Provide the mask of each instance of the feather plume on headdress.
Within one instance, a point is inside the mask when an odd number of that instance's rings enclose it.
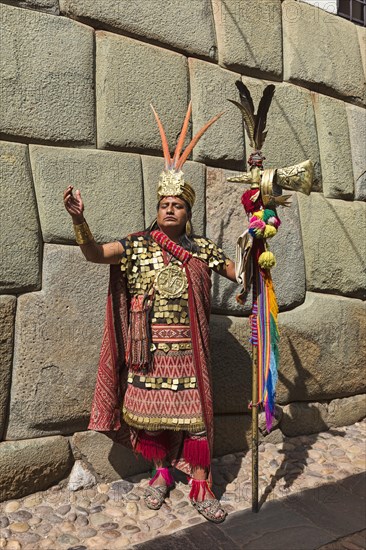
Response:
[[[187,133],[192,110],[192,103],[190,100],[184,121],[173,156],[170,155],[169,147],[165,131],[162,122],[152,104],[151,107],[158,125],[162,143],[162,148],[165,161],[165,168],[159,177],[158,190],[158,198],[165,196],[182,196],[192,207],[195,199],[195,192],[188,182],[184,181],[184,176],[182,168],[188,157],[199,140],[212,124],[214,124],[224,113],[224,111],[210,119],[195,135],[182,153],[183,146]]]

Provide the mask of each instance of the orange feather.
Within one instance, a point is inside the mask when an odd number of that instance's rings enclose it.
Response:
[[[180,154],[183,147],[186,136],[188,130],[189,122],[191,116],[192,110],[192,101],[190,101],[188,107],[187,111],[182,128],[176,147],[172,161],[173,167],[176,165],[179,159]]]
[[[165,159],[165,167],[166,171],[170,167],[172,160],[170,155],[168,142],[166,136],[164,128],[160,119],[152,104],[150,104],[157,122],[161,138],[164,157]]]
[[[177,162],[176,169],[180,169],[183,165],[187,159],[189,155],[199,140],[211,125],[215,122],[223,115],[225,111],[224,111],[215,116],[202,127],[195,135]]]

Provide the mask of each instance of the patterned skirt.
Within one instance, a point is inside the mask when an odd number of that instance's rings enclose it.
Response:
[[[195,433],[206,429],[203,419],[202,408],[196,377],[192,349],[179,349],[180,346],[190,348],[185,337],[185,345],[179,342],[177,338],[163,338],[166,342],[162,341],[161,334],[159,339],[157,329],[153,327],[153,341],[156,347],[151,371],[147,374],[129,371],[127,390],[124,397],[123,408],[123,416],[126,423],[136,428],[153,431],[162,429],[173,430],[182,430]],[[184,326],[185,332],[188,326]]]

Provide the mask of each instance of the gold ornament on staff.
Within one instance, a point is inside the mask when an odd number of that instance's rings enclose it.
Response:
[[[296,165],[284,168],[259,170],[258,171],[260,179],[260,185],[262,196],[273,195],[275,185],[285,189],[300,192],[309,195],[312,187],[314,171],[313,164],[310,159]],[[252,184],[255,183],[256,178],[253,173],[253,171],[249,171],[238,176],[228,177],[226,181],[233,182]],[[280,195],[275,197],[278,205],[284,197]]]
[[[296,165],[283,168],[263,169],[263,162],[265,158],[261,152],[267,133],[266,127],[268,111],[275,91],[275,85],[269,85],[265,88],[256,113],[250,92],[243,82],[238,80],[236,84],[240,97],[240,102],[228,100],[238,107],[242,114],[245,129],[248,136],[250,145],[254,150],[248,160],[250,170],[238,176],[228,178],[228,182],[234,182],[250,184],[250,190],[243,193],[242,202],[247,214],[253,216],[250,221],[254,220],[252,232],[246,231],[238,238],[237,249],[236,274],[238,281],[243,284],[243,291],[237,298],[239,302],[244,303],[253,280],[253,293],[253,305],[257,298],[259,273],[267,270],[266,280],[272,284],[269,272],[271,265],[274,265],[274,257],[267,249],[265,234],[257,234],[258,240],[252,237],[265,213],[271,211],[275,214],[278,206],[290,206],[289,200],[292,195],[282,195],[281,188],[310,194],[313,180],[313,165],[310,159]],[[259,397],[259,332],[256,343],[252,332],[252,401],[251,405],[252,417],[252,512],[259,512],[258,489],[258,408],[263,405]],[[257,261],[252,253],[252,247],[259,247],[264,251]],[[251,315],[252,330],[254,321],[258,329],[259,319],[258,312],[254,313],[254,308]],[[273,225],[270,229],[272,235],[277,233]],[[273,291],[273,299],[277,308],[277,302]],[[280,220],[274,216],[274,220],[280,224]],[[261,257],[266,255],[262,263],[260,263]]]

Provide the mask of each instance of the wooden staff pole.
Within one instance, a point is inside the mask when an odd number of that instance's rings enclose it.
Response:
[[[258,347],[253,345],[252,348],[252,512],[257,513],[259,509],[258,508],[258,435],[258,408],[257,404],[258,400]]]
[[[258,468],[259,461],[258,448],[258,342],[253,342],[252,347],[252,442],[252,512],[256,514],[259,510],[258,501]],[[257,284],[257,274],[258,266],[255,260],[255,254],[253,249],[251,259],[252,263],[253,281],[252,292],[253,290],[253,307],[252,316],[254,309],[254,305],[257,300],[258,291]],[[252,322],[257,320],[252,318]],[[256,310],[256,315],[259,315]]]

